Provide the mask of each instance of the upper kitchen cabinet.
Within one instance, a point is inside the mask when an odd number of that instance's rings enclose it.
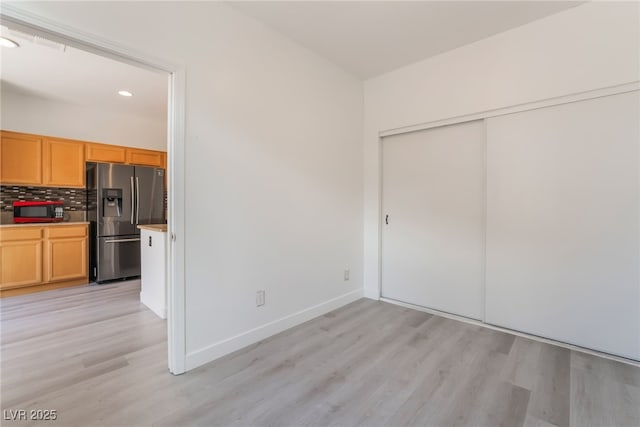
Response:
[[[127,148],[126,151],[126,161],[128,164],[157,167],[163,168],[165,163],[164,158],[165,154],[164,152],[147,150],[143,149]]]
[[[94,162],[117,163],[125,163],[127,160],[126,151],[125,147],[94,143],[86,143],[86,161]]]
[[[4,184],[11,184],[42,185],[42,166],[43,138],[39,136],[6,131],[2,131],[0,139],[0,182]]]
[[[55,138],[44,138],[43,175],[43,184],[48,186],[71,187],[85,187],[84,149],[84,144],[74,141]]]
[[[85,188],[85,162],[116,163],[166,168],[166,153],[162,151],[149,150],[44,136],[1,130],[0,135],[0,183],[7,185],[23,185],[77,188]]]

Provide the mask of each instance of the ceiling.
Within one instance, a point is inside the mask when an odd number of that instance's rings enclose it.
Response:
[[[12,32],[2,27],[0,33],[18,42],[21,47],[11,49],[3,47],[0,52],[2,91],[8,91],[55,101],[71,103],[77,105],[117,111],[127,114],[166,119],[168,98],[168,74],[150,71],[60,44],[21,33]],[[117,94],[118,90],[127,90],[133,93],[133,97],[124,97]]]
[[[251,16],[321,55],[360,78],[366,79],[526,23],[580,4],[580,2],[521,1],[511,2],[458,1],[438,2],[416,1],[320,1],[302,2],[280,1],[231,2],[234,8]],[[166,118],[167,98],[167,75],[136,67],[70,47],[10,31],[1,26],[0,32],[19,42],[21,47],[16,49],[0,48],[2,91],[10,91],[73,104],[115,110],[129,114]],[[116,93],[124,88],[135,95],[127,99]]]
[[[584,2],[564,1],[303,1],[299,2],[283,1],[243,1],[230,3],[236,8],[316,52],[360,78],[367,79],[435,55],[516,27],[578,5]]]

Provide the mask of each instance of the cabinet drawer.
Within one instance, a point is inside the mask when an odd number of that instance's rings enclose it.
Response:
[[[43,227],[23,226],[18,226],[16,227],[4,228],[0,228],[0,242],[17,241],[36,240],[40,240],[42,236]]]
[[[57,238],[80,237],[85,237],[87,234],[87,225],[66,225],[64,226],[51,226],[46,228],[46,233],[48,238]]]

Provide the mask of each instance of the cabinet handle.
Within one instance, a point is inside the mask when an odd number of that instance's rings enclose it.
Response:
[[[388,221],[389,215],[387,214],[385,218],[385,222],[387,226],[389,222]]]

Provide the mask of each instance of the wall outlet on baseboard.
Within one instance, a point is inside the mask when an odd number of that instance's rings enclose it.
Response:
[[[344,281],[349,281],[350,277],[350,271],[349,269],[345,269],[344,272]]]
[[[258,290],[256,294],[256,305],[257,307],[261,306],[265,304],[265,291],[263,290]]]

